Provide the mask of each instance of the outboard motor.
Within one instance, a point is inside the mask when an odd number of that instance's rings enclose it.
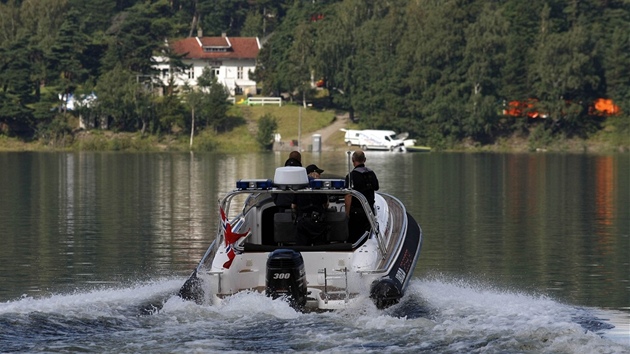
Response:
[[[266,284],[266,295],[275,299],[284,296],[288,299],[292,307],[297,308],[301,308],[306,304],[307,296],[307,287],[303,257],[299,252],[289,249],[278,249],[270,253],[267,263]]]
[[[400,288],[396,282],[389,278],[385,277],[381,279],[373,282],[371,287],[370,296],[373,300],[375,304],[378,309],[384,309],[393,305],[397,304],[402,296],[402,293]]]
[[[189,278],[183,285],[178,292],[178,296],[185,300],[190,300],[194,301],[198,304],[202,304],[204,297],[204,293],[201,279],[197,277],[197,269],[195,269],[192,274]]]

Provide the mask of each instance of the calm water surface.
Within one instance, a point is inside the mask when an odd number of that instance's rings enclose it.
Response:
[[[273,178],[274,167],[282,165],[287,155],[275,153],[234,155],[204,154],[58,153],[0,153],[0,352],[252,352],[424,352],[621,353],[630,351],[630,155],[389,153],[368,152],[367,165],[377,171],[383,191],[401,198],[422,227],[426,238],[412,283],[402,304],[379,312],[367,301],[359,308],[324,314],[298,314],[284,303],[253,294],[240,294],[221,306],[198,306],[172,296],[204,253],[216,233],[217,200],[241,178]],[[304,160],[325,169],[323,177],[342,176],[348,171],[345,152],[304,154]]]

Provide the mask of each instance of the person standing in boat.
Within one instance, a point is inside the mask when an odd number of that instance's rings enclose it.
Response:
[[[326,194],[296,194],[292,206],[292,208],[297,218],[297,236],[298,244],[307,245],[325,243],[326,239],[327,229],[325,214],[328,207],[328,198]],[[313,164],[306,167],[307,176],[309,180],[318,179],[324,171]]]
[[[365,166],[366,159],[365,154],[362,150],[357,150],[353,152],[351,159],[354,168],[346,177],[346,185],[364,195],[373,213],[375,212],[374,205],[375,199],[374,192],[379,190],[379,183],[375,172]],[[348,220],[348,224],[350,236],[350,240],[354,242],[366,231],[370,229],[370,224],[366,214],[359,200],[349,195],[345,195],[345,209]]]
[[[273,196],[274,202],[280,212],[291,209],[291,205],[294,198],[292,194],[274,194]],[[293,151],[289,154],[289,158],[285,162],[284,166],[302,167],[301,160],[301,153],[298,151]]]

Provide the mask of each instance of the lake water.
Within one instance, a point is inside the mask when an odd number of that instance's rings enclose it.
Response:
[[[256,294],[239,294],[220,306],[201,306],[173,296],[207,249],[217,230],[217,200],[241,178],[273,178],[274,168],[283,164],[287,153],[235,154],[53,153],[0,153],[0,352],[292,352],[433,353],[630,353],[630,155],[528,154],[393,153],[369,151],[367,165],[377,171],[382,190],[401,199],[424,230],[424,247],[403,303],[381,312],[368,301],[358,307],[331,313],[297,313],[285,303]],[[344,152],[304,153],[303,160],[324,169],[323,178],[347,174],[347,156]]]

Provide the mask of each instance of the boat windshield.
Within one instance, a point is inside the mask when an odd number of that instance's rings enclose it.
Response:
[[[269,199],[271,199],[271,195],[268,191],[263,193],[257,192],[258,193],[253,193],[249,194],[243,206],[242,214],[247,214],[248,211],[253,208],[262,204],[263,203],[268,202]]]

